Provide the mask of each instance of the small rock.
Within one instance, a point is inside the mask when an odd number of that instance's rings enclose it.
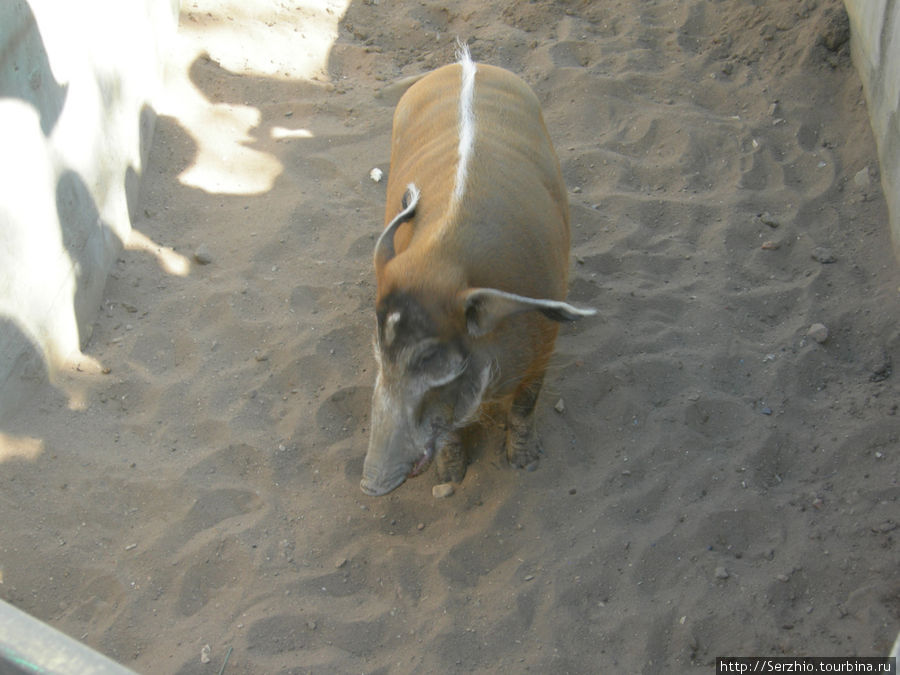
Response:
[[[869,378],[871,382],[880,382],[889,378],[892,373],[892,360],[890,355],[883,351],[882,353],[873,358],[870,364],[870,368],[871,374]]]
[[[851,35],[849,17],[846,11],[834,12],[827,16],[827,22],[820,36],[822,44],[831,52],[836,52],[845,44],[850,41]]]
[[[210,656],[211,650],[210,645],[207,644],[202,647],[201,652],[200,659],[201,663],[206,664],[210,662]]]
[[[785,583],[789,581],[789,576],[785,574],[778,574],[777,576],[776,574],[776,579],[781,582]]]
[[[855,185],[862,189],[867,189],[870,185],[870,175],[868,165],[855,174],[853,180]]]
[[[554,408],[559,414],[563,414],[565,411],[565,406],[564,402],[562,398],[560,398],[554,406]]]
[[[576,194],[580,194],[582,192],[582,188],[579,186],[575,186],[574,188],[573,186],[572,192]]]
[[[773,410],[769,407],[763,407],[761,411],[762,414],[765,415],[769,416],[773,414]]]
[[[818,262],[825,264],[835,263],[836,258],[832,250],[826,247],[816,247],[812,253],[812,258]]]
[[[776,250],[780,248],[780,244],[771,240],[769,240],[764,242],[760,247],[764,250]]]
[[[761,222],[766,225],[774,229],[779,227],[780,223],[768,212],[763,212],[759,217]]]
[[[417,530],[421,531],[425,529],[425,525],[423,522],[419,522],[417,526]]]
[[[206,265],[211,263],[213,259],[209,248],[204,244],[200,244],[195,251],[194,256],[196,262],[202,265]]]
[[[725,579],[729,578],[730,574],[724,566],[720,566],[715,569],[715,577],[719,579]]]
[[[344,567],[347,563],[348,562],[346,558],[339,558],[335,563],[335,568],[339,569]]]
[[[444,483],[433,486],[432,493],[434,498],[446,498],[452,496],[454,493],[454,486],[450,483]]]
[[[369,175],[371,180],[375,182],[380,182],[383,176],[383,171],[376,167],[370,171]]]
[[[829,338],[829,333],[827,327],[820,323],[815,323],[810,326],[806,335],[820,344],[824,343]]]
[[[306,623],[308,629],[312,631],[316,630],[317,626],[316,622],[312,620],[308,620]]]

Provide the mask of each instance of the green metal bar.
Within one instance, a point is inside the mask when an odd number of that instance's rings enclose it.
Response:
[[[135,675],[132,671],[7,603],[0,601],[0,674],[21,675]]]

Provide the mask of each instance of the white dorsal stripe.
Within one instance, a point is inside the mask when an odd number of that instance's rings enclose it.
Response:
[[[465,189],[468,172],[469,160],[473,149],[476,131],[473,105],[475,84],[476,65],[472,60],[467,45],[460,45],[458,53],[458,61],[461,67],[462,78],[459,101],[458,122],[458,133],[459,137],[458,152],[458,161],[453,192],[450,205],[455,205],[462,199]]]

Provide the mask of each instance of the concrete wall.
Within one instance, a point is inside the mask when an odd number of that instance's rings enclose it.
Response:
[[[3,0],[0,4],[0,264],[0,411],[21,378],[50,375],[85,343],[100,304],[106,277],[128,232],[155,118],[150,104],[162,84],[164,49],[177,28],[178,0],[96,0],[86,3],[51,0]]]
[[[878,149],[882,181],[890,214],[892,238],[896,255],[900,261],[900,3],[889,0],[844,0],[851,24],[851,41],[854,63],[861,77],[866,94],[869,114]]]

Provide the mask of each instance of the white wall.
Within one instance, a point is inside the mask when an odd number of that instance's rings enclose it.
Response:
[[[900,261],[900,4],[891,0],[844,0],[851,24],[851,41],[854,63],[861,76],[866,94],[869,114],[878,149],[882,181],[890,214],[891,232],[896,256]]]
[[[0,218],[0,412],[21,378],[50,375],[86,342],[101,299],[107,275],[130,228],[129,207],[134,208],[155,118],[151,104],[161,86],[164,49],[177,28],[179,0],[95,0],[87,3],[52,0],[3,0],[0,4]]]

